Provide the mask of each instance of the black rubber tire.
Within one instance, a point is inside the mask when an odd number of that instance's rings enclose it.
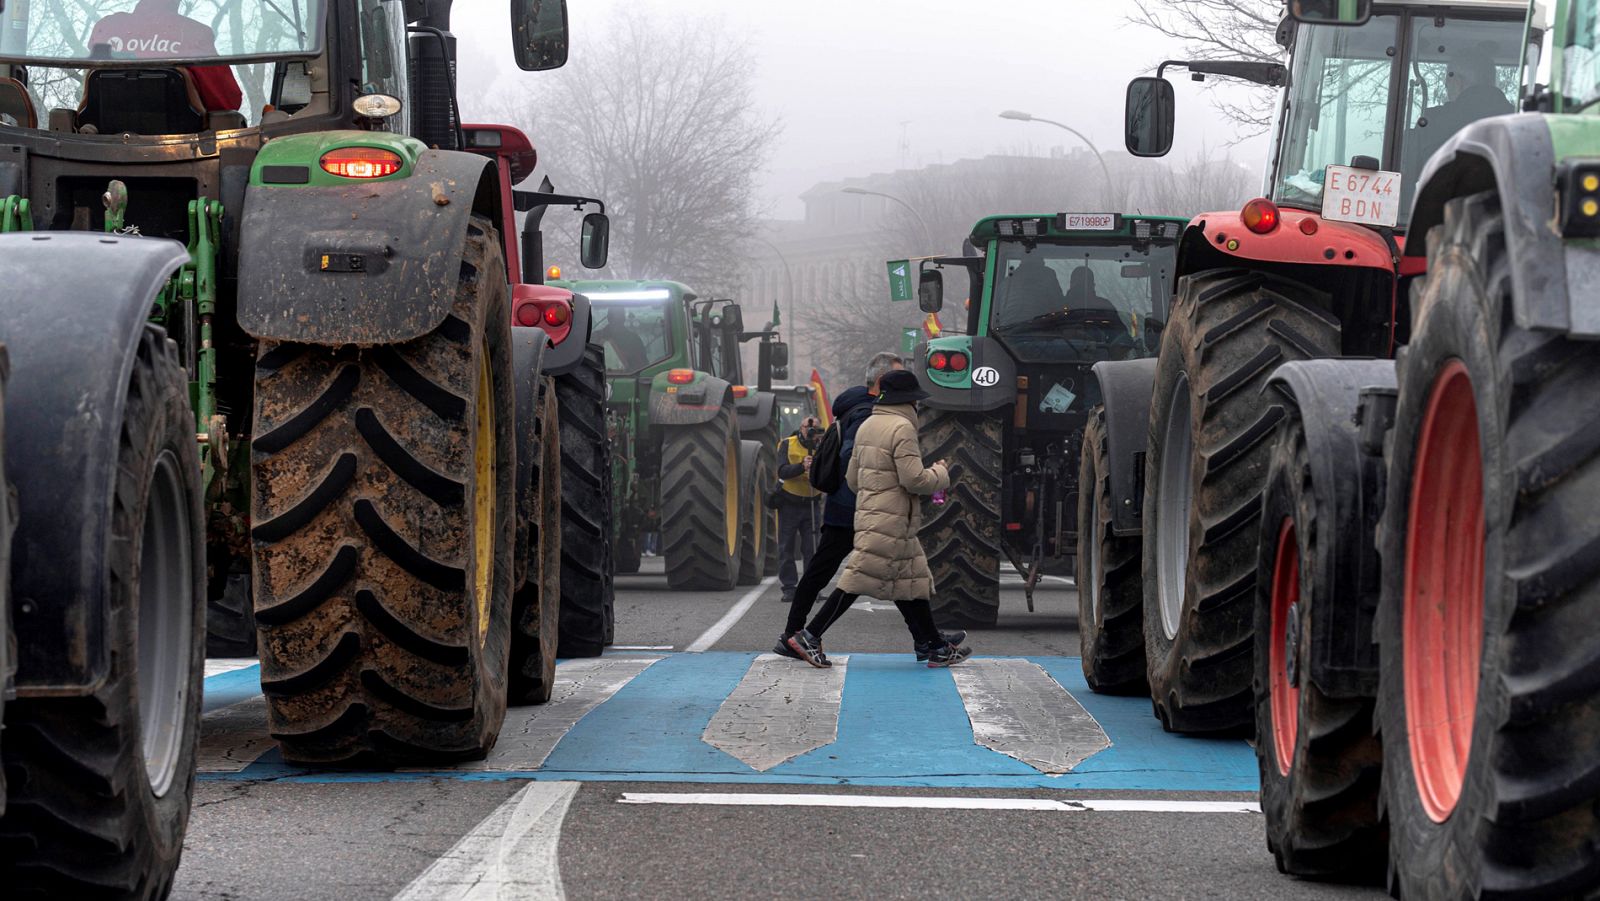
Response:
[[[672,426],[664,429],[661,471],[661,533],[668,587],[673,590],[725,591],[736,587],[739,573],[739,520],[743,518],[741,487],[738,483],[738,441],[733,404],[727,401],[710,421],[695,425]],[[730,518],[733,524],[731,539],[726,528]]]
[[[251,593],[251,576],[247,570],[242,572],[231,572],[225,578],[220,591],[213,590],[213,596],[208,600],[206,623],[206,653],[209,658],[254,658],[257,654],[257,633]]]
[[[12,692],[17,664],[15,643],[11,629],[11,550],[18,512],[14,489],[9,481],[5,461],[5,408],[6,386],[10,376],[9,354],[5,344],[0,342],[0,723],[4,722],[5,698]],[[4,769],[0,766],[0,817],[5,816],[6,796]]]
[[[747,513],[741,523],[739,585],[757,585],[766,574],[765,546],[768,542],[769,511],[765,503],[765,494],[776,482],[776,472],[772,451],[757,441],[741,440],[741,475],[747,481],[743,489]]]
[[[1382,877],[1387,838],[1378,814],[1382,750],[1373,731],[1374,698],[1337,698],[1324,694],[1310,678],[1312,609],[1323,604],[1356,604],[1357,598],[1321,596],[1330,589],[1319,581],[1310,562],[1319,560],[1319,543],[1372,540],[1371,534],[1345,534],[1336,530],[1335,497],[1350,486],[1314,484],[1302,420],[1291,402],[1273,444],[1262,509],[1254,625],[1254,660],[1255,750],[1261,779],[1260,802],[1265,819],[1267,842],[1281,872],[1302,876],[1371,882]],[[1273,637],[1272,608],[1279,542],[1285,520],[1293,524],[1299,562],[1299,595],[1294,607],[1299,664],[1291,674],[1299,691],[1294,748],[1285,773],[1275,742],[1270,652]]]
[[[1248,727],[1252,722],[1252,636],[1260,506],[1271,440],[1282,413],[1261,391],[1277,365],[1292,360],[1335,356],[1340,351],[1340,325],[1328,312],[1327,294],[1285,278],[1241,270],[1213,270],[1181,278],[1161,345],[1151,407],[1143,505],[1144,534],[1142,571],[1147,675],[1155,713],[1169,732],[1214,732]],[[1187,517],[1188,546],[1175,636],[1169,638],[1163,620],[1158,573],[1163,537],[1158,511],[1168,420],[1176,388],[1186,386],[1193,450],[1189,463],[1191,495]]]
[[[923,457],[928,462],[947,460],[950,471],[950,484],[944,505],[934,505],[929,498],[922,499],[920,537],[933,577],[936,591],[931,606],[941,628],[992,628],[998,620],[1001,525],[1000,499],[1002,483],[1001,460],[1002,423],[996,416],[939,410],[928,412],[920,432]]]
[[[1428,235],[1428,276],[1413,289],[1413,339],[1398,361],[1399,405],[1389,448],[1389,483],[1380,541],[1385,583],[1376,632],[1380,647],[1379,722],[1384,749],[1384,805],[1391,824],[1391,887],[1409,897],[1594,897],[1600,885],[1600,762],[1592,738],[1600,732],[1600,662],[1593,637],[1600,606],[1594,515],[1600,504],[1600,435],[1594,427],[1593,402],[1600,385],[1600,361],[1592,343],[1516,326],[1503,214],[1493,191],[1450,201],[1442,224]],[[1460,798],[1444,824],[1436,823],[1420,809],[1407,729],[1403,626],[1406,550],[1417,439],[1436,374],[1452,359],[1464,363],[1476,404],[1483,473],[1484,629],[1474,723]]]
[[[1079,548],[1076,571],[1081,662],[1087,684],[1094,692],[1108,694],[1141,694],[1147,691],[1145,663],[1141,569],[1141,536],[1116,536],[1111,531],[1110,464],[1103,406],[1096,406],[1088,415],[1080,458],[1078,520]]]
[[[589,344],[581,367],[556,379],[556,394],[560,401],[562,526],[561,564],[561,605],[559,655],[564,658],[599,656],[610,639],[607,628],[614,602],[612,559],[614,532],[611,487],[611,450],[604,407],[606,388],[603,352],[599,345]]]
[[[553,378],[541,377],[534,436],[534,461],[518,462],[528,473],[532,514],[527,525],[526,566],[523,581],[513,596],[511,644],[509,655],[508,705],[545,704],[550,698],[555,682],[563,592],[564,567],[563,500],[564,475],[559,406]],[[518,429],[529,426],[518,422]]]
[[[263,341],[257,361],[252,477],[253,553],[263,692],[268,702],[268,725],[286,760],[303,764],[423,765],[482,758],[493,745],[505,713],[515,567],[515,416],[505,269],[494,227],[480,216],[467,229],[453,310],[433,332],[405,344],[360,350]],[[492,456],[479,459],[480,437],[492,435]]]
[[[109,605],[110,668],[104,683],[89,696],[18,699],[7,705],[2,755],[10,797],[0,827],[0,880],[7,898],[157,899],[166,897],[179,863],[190,810],[199,735],[204,664],[205,565],[200,470],[186,376],[163,330],[146,325],[130,378],[118,452],[118,481],[104,529],[127,540],[111,541],[103,589]],[[143,577],[156,569],[147,565],[146,526],[156,500],[158,464],[170,460],[180,498],[169,496],[169,514],[187,519],[190,599],[182,633],[168,635],[176,648],[187,648],[190,669],[174,714],[184,718],[163,729],[178,734],[174,769],[165,792],[157,797],[147,771],[138,694],[140,605],[145,603]]]

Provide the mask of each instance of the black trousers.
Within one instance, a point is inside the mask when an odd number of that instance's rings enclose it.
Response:
[[[942,641],[931,611],[930,601],[925,599],[894,601],[917,644],[940,645]],[[813,637],[819,640],[827,629],[837,622],[860,596],[836,589],[824,604],[807,628]]]
[[[802,499],[798,501],[786,499],[778,509],[779,577],[780,584],[786,592],[795,589],[797,582],[796,541],[799,545],[799,559],[804,562],[813,556],[816,541],[815,528],[810,501]]]
[[[791,635],[804,627],[806,619],[816,598],[837,572],[839,567],[853,549],[854,529],[824,524],[814,552],[808,560],[803,574],[794,589],[783,637]]]

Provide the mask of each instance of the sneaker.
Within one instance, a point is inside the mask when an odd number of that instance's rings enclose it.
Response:
[[[780,598],[780,602],[787,605],[792,603],[794,596],[794,589],[790,588],[781,589]]]
[[[786,639],[788,646],[805,661],[818,668],[826,668],[832,665],[822,653],[820,645],[808,630],[803,629]]]
[[[789,646],[787,638],[780,638],[780,640],[773,649],[773,653],[787,658],[804,661],[806,658],[794,650]]]
[[[934,649],[930,652],[927,664],[928,668],[945,667],[952,666],[970,657],[972,652],[970,647],[946,644],[939,648]]]
[[[940,636],[947,643],[951,645],[960,646],[965,640],[967,633],[961,630],[947,632],[941,631]],[[916,643],[914,647],[917,661],[922,662],[928,660],[930,647],[928,643]]]

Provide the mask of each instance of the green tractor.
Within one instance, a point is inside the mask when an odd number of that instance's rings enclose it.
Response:
[[[448,2],[249,0],[217,5],[214,27],[180,16],[145,19],[129,0],[85,4],[39,0],[0,9],[0,284],[0,342],[10,351],[5,400],[6,529],[10,529],[8,659],[0,669],[5,719],[1,872],[10,886],[75,898],[92,891],[158,898],[170,887],[186,824],[198,736],[207,595],[248,571],[270,730],[286,760],[303,765],[429,765],[484,756],[494,743],[508,703],[547,698],[553,677],[551,548],[559,548],[557,410],[543,363],[552,342],[544,330],[513,327],[502,176],[491,159],[468,151],[456,110]],[[522,69],[553,69],[567,58],[566,10],[560,0],[511,0],[510,33]],[[589,262],[604,258],[605,221],[589,222]],[[192,40],[159,40],[145,31],[177,20]]]
[[[921,259],[917,293],[921,310],[936,314],[943,308],[942,268],[964,267],[971,285],[963,334],[932,337],[915,363],[929,396],[921,440],[926,460],[948,459],[953,482],[944,504],[925,503],[921,536],[939,589],[933,605],[942,623],[975,627],[994,626],[998,617],[1000,563],[1003,556],[1025,577],[1029,609],[1034,587],[1044,573],[1072,574],[1077,544],[1078,451],[1091,408],[1101,401],[1089,369],[1098,361],[1140,359],[1155,354],[1170,295],[1177,238],[1185,223],[1182,219],[1103,213],[998,215],[977,222],[968,241],[976,255]],[[909,298],[909,261],[890,264],[904,273],[895,295]]]
[[[608,377],[616,526],[615,557],[617,573],[638,572],[645,533],[660,532],[669,587],[678,590],[721,590],[757,582],[776,556],[775,516],[764,505],[764,495],[775,481],[778,409],[771,391],[751,390],[744,382],[740,343],[760,336],[763,386],[787,364],[787,347],[769,331],[745,333],[740,305],[726,300],[701,300],[688,287],[676,282],[607,280],[563,283],[591,303],[595,340],[604,347]]]
[[[1577,898],[1600,894],[1600,789],[1592,738],[1600,729],[1600,664],[1593,627],[1600,610],[1600,450],[1593,401],[1600,384],[1600,302],[1589,274],[1600,270],[1600,68],[1600,4],[1593,0],[1539,0],[1500,25],[1510,52],[1495,61],[1520,74],[1522,113],[1483,118],[1462,127],[1406,174],[1414,186],[1399,271],[1413,272],[1402,347],[1393,361],[1320,360],[1287,362],[1274,373],[1269,391],[1281,414],[1272,438],[1257,537],[1253,698],[1267,835],[1281,870],[1298,874],[1382,880],[1405,898]],[[1352,0],[1336,10],[1302,2],[1300,27],[1354,46],[1364,33],[1396,30],[1393,6]],[[1479,27],[1459,43],[1481,53],[1487,29]]]

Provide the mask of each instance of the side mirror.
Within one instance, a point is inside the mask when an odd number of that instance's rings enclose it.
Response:
[[[1340,25],[1351,26],[1364,24],[1370,19],[1372,12],[1372,0],[1289,0],[1289,16],[1298,22],[1309,24]]]
[[[539,71],[559,68],[567,62],[569,48],[567,11],[565,0],[510,0],[511,33],[516,61],[520,69],[528,71]]]
[[[1125,145],[1132,155],[1142,157],[1162,157],[1170,150],[1173,138],[1175,113],[1174,90],[1170,82],[1158,77],[1139,77],[1130,82],[1127,88],[1125,110]]]
[[[589,269],[599,269],[604,267],[608,261],[609,241],[609,217],[602,213],[589,213],[582,220],[580,244],[580,259],[583,266]]]
[[[942,308],[943,296],[942,274],[936,270],[925,270],[920,273],[918,289],[918,298],[919,308],[925,313],[938,313]]]
[[[783,342],[772,342],[770,349],[770,359],[774,368],[781,368],[786,371],[790,361],[789,349],[787,343]]]
[[[730,303],[723,307],[720,316],[720,325],[727,331],[737,335],[743,332],[742,309],[738,304]]]

